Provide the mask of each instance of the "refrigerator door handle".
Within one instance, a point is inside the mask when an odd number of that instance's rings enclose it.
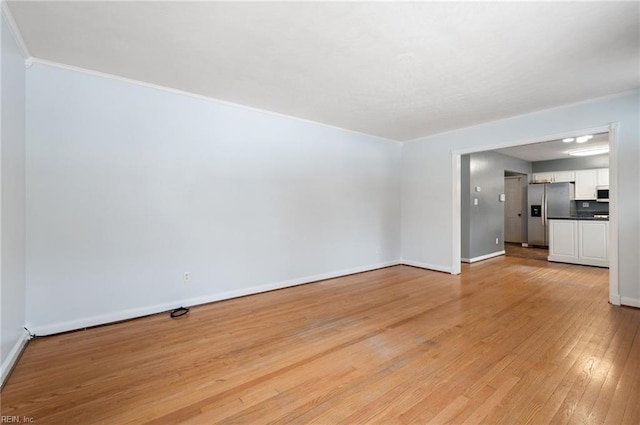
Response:
[[[542,215],[543,225],[545,229],[547,225],[547,205],[548,199],[546,191],[545,190],[544,197],[542,207]]]

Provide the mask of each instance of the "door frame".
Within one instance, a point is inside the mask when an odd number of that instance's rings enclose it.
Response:
[[[520,243],[524,243],[524,225],[525,215],[527,212],[527,208],[526,204],[523,204],[524,200],[523,195],[522,178],[527,178],[527,175],[523,173],[519,173],[518,175],[508,176],[504,176],[504,190],[505,196],[507,192],[506,187],[506,183],[508,179],[514,180],[518,180],[519,185],[520,201]],[[507,229],[506,217],[503,220],[504,243],[507,243],[507,236],[506,227]],[[505,207],[504,209],[506,213],[507,208],[507,204],[509,201],[509,196],[506,196],[505,203]]]
[[[621,298],[619,293],[618,256],[618,249],[617,172],[618,162],[617,151],[619,122],[614,122],[606,125],[548,135],[542,137],[538,136],[515,141],[463,149],[451,150],[453,191],[452,202],[453,217],[452,242],[452,255],[451,274],[461,274],[461,155],[495,150],[503,148],[526,145],[582,135],[609,132],[609,172],[610,178],[609,243],[610,263],[609,270],[609,303],[616,305],[621,305]]]

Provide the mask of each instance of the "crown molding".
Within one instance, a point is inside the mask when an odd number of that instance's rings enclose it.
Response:
[[[458,132],[464,130],[472,129],[484,126],[489,124],[493,125],[515,119],[531,116],[542,113],[577,106],[618,98],[634,94],[640,94],[640,89],[636,88],[624,91],[596,97],[584,100],[553,106],[524,113],[505,117],[493,120],[471,125],[441,132],[423,136],[416,138],[402,141],[403,144],[425,141],[434,138]],[[509,147],[514,146],[509,144],[501,147]],[[576,132],[562,133],[571,135]],[[541,141],[549,141],[555,139],[547,139]],[[499,149],[499,146],[492,149]],[[602,129],[602,126],[597,127]]]
[[[1,6],[1,14],[13,35],[16,42],[20,50],[25,58],[30,58],[31,55],[19,29],[19,28],[8,5],[6,0],[0,0]]]

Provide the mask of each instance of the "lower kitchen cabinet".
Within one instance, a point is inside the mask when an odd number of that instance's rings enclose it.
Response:
[[[608,245],[609,239],[608,222],[604,221],[578,221],[578,257],[588,264],[605,267],[609,267],[609,254]]]
[[[605,267],[609,267],[609,242],[608,221],[588,220],[551,220],[549,222],[549,261]]]
[[[549,261],[555,261],[576,263],[578,259],[578,224],[576,220],[549,220]]]

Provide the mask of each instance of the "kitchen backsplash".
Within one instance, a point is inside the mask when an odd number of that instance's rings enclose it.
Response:
[[[588,213],[609,214],[609,203],[604,202],[588,201],[578,200],[580,201],[575,201],[576,205],[576,211],[578,214],[583,213]]]

